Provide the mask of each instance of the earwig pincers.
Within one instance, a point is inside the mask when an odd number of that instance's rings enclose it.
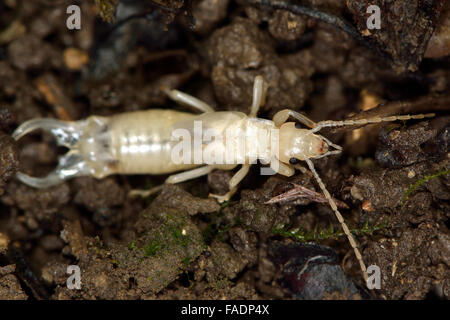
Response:
[[[27,185],[39,188],[50,187],[72,177],[85,176],[100,178],[113,174],[165,174],[181,171],[168,177],[164,183],[173,184],[178,183],[206,175],[215,169],[230,170],[241,164],[241,167],[229,181],[229,191],[224,195],[209,195],[221,201],[229,200],[249,171],[250,167],[258,159],[267,164],[277,173],[286,176],[292,176],[298,168],[297,161],[305,161],[313,174],[345,233],[354,251],[361,268],[365,281],[368,279],[365,265],[356,243],[334,201],[315,169],[312,160],[342,152],[342,147],[333,143],[318,133],[322,128],[329,127],[356,125],[431,117],[435,114],[406,115],[353,120],[315,122],[304,115],[287,108],[276,113],[272,120],[257,118],[258,109],[264,104],[268,87],[261,76],[256,76],[253,89],[253,99],[249,115],[234,111],[216,111],[203,101],[177,90],[164,90],[173,100],[200,110],[202,114],[156,109],[125,113],[109,117],[91,116],[84,120],[74,121],[63,121],[52,119],[33,119],[22,124],[13,132],[13,137],[17,140],[33,130],[42,129],[50,131],[55,137],[58,144],[69,148],[69,152],[60,159],[57,168],[47,176],[42,178],[31,177],[23,173],[17,173],[18,179]],[[198,123],[227,139],[220,140],[206,139],[203,135],[201,143],[188,144],[190,150],[183,150],[189,161],[180,162],[174,161],[173,152],[179,145],[179,141],[173,139],[173,133],[181,129],[193,134]],[[227,154],[227,163],[216,163],[194,161],[196,152],[209,150],[217,154]],[[228,132],[239,133],[245,146],[252,146],[257,148],[228,148],[226,141],[237,140],[237,136],[227,137]],[[132,193],[146,196],[160,189],[158,187],[147,191],[135,191]],[[299,122],[287,122],[290,116]],[[307,129],[301,128],[299,124],[305,125]],[[255,135],[255,131],[265,133]],[[272,143],[276,137],[277,143]]]

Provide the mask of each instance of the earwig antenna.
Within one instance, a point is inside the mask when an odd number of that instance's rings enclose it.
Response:
[[[367,270],[361,254],[358,248],[358,246],[354,238],[344,220],[344,219],[339,211],[335,202],[326,188],[320,177],[316,171],[312,162],[310,159],[305,159],[310,169],[318,183],[324,195],[328,201],[338,220],[351,245],[358,261],[360,265],[361,270],[363,274],[363,277],[366,283],[368,282]]]
[[[385,122],[391,122],[401,120],[421,119],[434,117],[436,115],[433,113],[427,113],[429,114],[406,115],[402,115],[383,117],[376,117],[364,119],[350,120],[345,120],[339,121],[329,120],[321,121],[317,123],[316,127],[310,130],[311,134],[319,131],[323,128],[328,127],[349,126],[360,125],[364,125]]]

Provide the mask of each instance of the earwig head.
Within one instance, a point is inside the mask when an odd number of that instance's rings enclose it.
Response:
[[[279,160],[287,164],[295,162],[297,160],[303,160],[311,158],[317,158],[327,153],[328,152],[329,146],[325,140],[319,135],[311,133],[308,129],[299,129],[294,122],[287,122],[280,127],[279,138]]]
[[[13,132],[12,137],[16,140],[37,129],[48,130],[55,138],[58,145],[67,147],[71,149],[67,154],[60,158],[56,169],[43,178],[32,177],[20,172],[17,173],[17,178],[24,183],[30,186],[38,188],[44,188],[56,185],[71,177],[85,175],[87,172],[84,159],[81,157],[76,149],[72,149],[79,142],[82,132],[82,125],[78,122],[74,122],[62,121],[54,119],[32,119],[22,124]]]

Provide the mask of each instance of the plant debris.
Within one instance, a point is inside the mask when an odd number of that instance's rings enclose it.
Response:
[[[314,202],[323,203],[328,203],[328,201],[323,194],[316,192],[304,187],[297,184],[293,184],[292,183],[293,187],[287,191],[276,196],[265,202],[265,204],[292,202],[297,205],[296,199],[297,200],[300,198],[309,200]],[[336,199],[334,199],[338,207],[340,208],[349,209],[348,205],[341,201]]]

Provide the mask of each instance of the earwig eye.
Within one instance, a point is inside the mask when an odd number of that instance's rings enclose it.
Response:
[[[322,154],[325,148],[325,146],[326,146],[324,141],[322,141],[321,146],[319,152]]]
[[[301,124],[297,122],[295,124],[295,128],[297,129],[301,129]]]
[[[293,165],[300,163],[299,162],[299,160],[293,157],[289,159],[289,163]]]

